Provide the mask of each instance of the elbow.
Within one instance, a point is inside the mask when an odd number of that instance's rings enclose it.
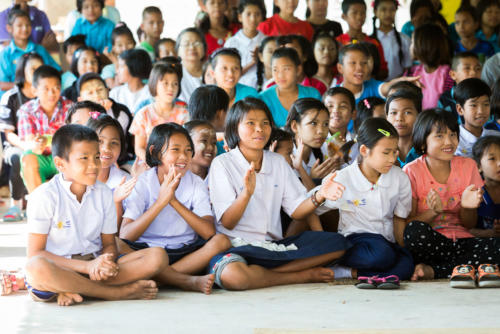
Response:
[[[127,225],[122,225],[120,230],[119,233],[119,238],[121,239],[125,239],[131,241],[135,241],[139,238],[128,228],[127,229]]]

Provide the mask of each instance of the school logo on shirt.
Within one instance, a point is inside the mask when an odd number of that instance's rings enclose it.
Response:
[[[361,206],[365,206],[366,204],[366,199],[360,199],[362,200],[356,199],[352,199],[354,200],[347,200],[347,203],[351,205],[353,205],[357,207]]]
[[[68,220],[64,222],[63,221],[59,221],[56,223],[55,224],[55,228],[59,230],[66,229],[66,228],[70,228],[71,226],[70,221]]]

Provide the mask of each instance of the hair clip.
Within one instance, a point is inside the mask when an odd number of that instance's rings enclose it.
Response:
[[[385,136],[388,137],[390,137],[390,133],[386,130],[380,128],[376,129]]]
[[[357,135],[353,140],[354,143],[357,143],[358,139],[357,141]]]
[[[363,101],[365,105],[368,109],[371,109],[371,106],[368,100],[366,99],[363,100]]]
[[[100,116],[100,112],[96,111],[90,111],[89,114],[91,118],[95,120]]]

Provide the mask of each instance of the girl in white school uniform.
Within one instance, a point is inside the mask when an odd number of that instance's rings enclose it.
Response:
[[[214,257],[211,261],[209,269],[215,274],[216,283],[220,286],[232,290],[252,289],[278,285],[312,282],[327,282],[334,279],[334,272],[327,268],[321,268],[342,256],[347,246],[345,239],[336,233],[309,231],[296,236],[283,239],[280,215],[281,208],[294,219],[301,219],[306,217],[327,198],[335,200],[341,196],[343,187],[330,179],[326,179],[323,186],[311,196],[307,196],[306,190],[284,158],[278,154],[264,149],[269,143],[274,124],[272,115],[265,103],[257,99],[249,97],[235,103],[226,117],[225,136],[230,151],[215,158],[211,166],[208,178],[210,197],[217,221],[216,226],[218,232],[229,236],[232,241],[233,248]]]
[[[178,272],[190,275],[200,273],[208,264],[212,257],[230,247],[228,239],[223,235],[215,235],[215,229],[212,211],[209,200],[208,189],[205,183],[201,178],[190,171],[190,166],[194,151],[194,145],[186,129],[175,123],[165,123],[155,127],[150,135],[146,150],[146,162],[151,168],[140,175],[135,186],[130,195],[125,201],[125,209],[122,226],[120,230],[120,237],[131,248],[135,250],[158,246],[166,249],[171,267]],[[213,276],[209,277],[213,286]]]
[[[326,201],[324,205],[315,211],[320,214],[332,209],[340,209],[339,233],[345,236],[353,245],[346,253],[341,262],[344,266],[336,265],[334,268],[339,277],[357,278],[360,282],[357,286],[361,288],[373,288],[381,284],[386,288],[398,288],[400,279],[408,280],[413,273],[414,265],[410,253],[403,246],[403,233],[405,226],[405,221],[411,210],[411,186],[407,175],[398,167],[394,166],[398,156],[398,132],[387,120],[380,118],[369,118],[363,122],[358,131],[357,140],[359,151],[358,161],[337,172],[335,180],[346,188],[341,197],[336,201]]]

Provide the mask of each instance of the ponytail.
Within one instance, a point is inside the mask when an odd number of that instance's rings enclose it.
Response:
[[[400,33],[397,30],[395,24],[394,27],[394,31],[397,43],[398,43],[399,50],[398,51],[399,63],[400,61],[401,66],[403,66],[404,57],[403,50]]]

